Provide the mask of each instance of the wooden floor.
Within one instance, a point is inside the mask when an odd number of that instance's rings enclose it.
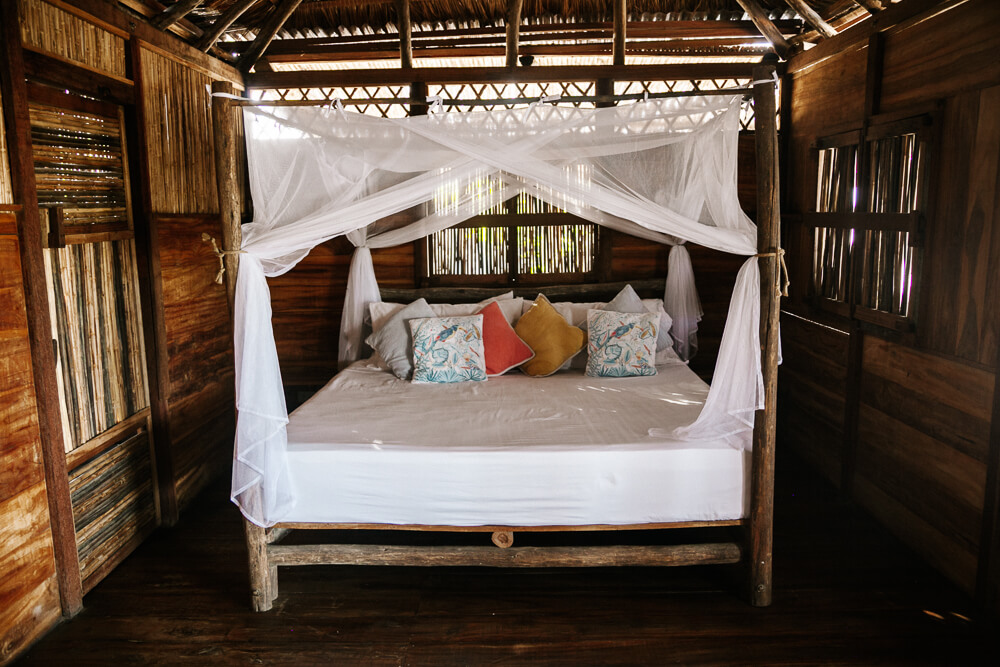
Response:
[[[24,659],[26,665],[227,664],[304,665],[659,664],[997,664],[996,626],[978,618],[970,601],[920,562],[867,517],[838,505],[830,487],[792,462],[779,459],[775,551],[775,604],[767,609],[750,608],[738,594],[738,571],[724,567],[662,569],[516,570],[343,567],[282,569],[281,594],[269,614],[250,613],[242,533],[237,512],[227,501],[225,487],[216,487],[183,515],[181,526],[159,532],[85,598],[86,611],[49,634]]]

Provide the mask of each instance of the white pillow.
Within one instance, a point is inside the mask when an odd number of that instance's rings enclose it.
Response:
[[[491,302],[508,300],[517,301],[513,296],[513,290],[487,299],[477,303],[459,304],[429,304],[436,317],[449,317],[474,315]],[[390,302],[371,302],[368,306],[373,333],[378,331],[390,317],[400,310],[405,304]],[[512,304],[508,306],[501,306],[509,321],[512,317],[507,313],[514,313],[515,309]],[[517,309],[519,313],[521,305],[519,301]]]

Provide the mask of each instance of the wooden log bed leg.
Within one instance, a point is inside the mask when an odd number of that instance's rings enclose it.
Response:
[[[266,530],[244,518],[244,525],[247,545],[249,576],[253,609],[257,611],[266,611],[270,609],[277,594],[277,578],[276,567],[269,564],[268,559]]]
[[[769,606],[772,600],[772,560],[777,364],[779,312],[779,255],[780,235],[775,90],[771,80],[776,68],[770,64],[753,68],[756,146],[758,253],[767,255],[760,258],[761,291],[760,332],[762,355],[762,370],[765,396],[764,409],[756,413],[753,436],[751,488],[747,556],[749,563],[749,599],[753,606]]]

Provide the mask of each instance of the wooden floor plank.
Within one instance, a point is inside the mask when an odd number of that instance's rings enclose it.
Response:
[[[528,664],[535,665],[627,664],[996,664],[995,627],[977,614],[970,599],[920,561],[870,518],[838,503],[833,488],[784,454],[779,454],[775,544],[775,602],[770,608],[753,608],[740,598],[740,566],[672,568],[519,569],[310,566],[281,569],[279,595],[271,612],[251,613],[241,523],[224,487],[212,486],[184,515],[178,527],[160,530],[85,598],[85,612],[57,628],[25,657],[25,665],[101,664],[436,665]]]

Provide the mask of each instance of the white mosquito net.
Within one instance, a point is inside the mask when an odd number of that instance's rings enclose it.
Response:
[[[316,245],[344,234],[357,246],[351,264],[340,339],[340,361],[357,360],[361,349],[361,324],[366,303],[380,300],[369,249],[406,243],[461,222],[523,192],[596,223],[654,241],[672,244],[665,299],[680,353],[689,356],[701,312],[685,241],[748,257],[756,254],[756,229],[737,201],[737,150],[740,98],[734,95],[651,100],[612,108],[592,109],[539,105],[513,110],[431,114],[401,119],[387,119],[318,107],[245,107],[244,116],[254,221],[245,226],[235,305],[235,352],[238,419],[231,497],[250,520],[265,527],[281,520],[295,502],[286,471],[286,409],[271,322],[270,297],[266,278],[286,273]],[[755,410],[763,406],[759,337],[759,271],[752,256],[738,274],[711,390],[697,421],[666,435],[683,441],[734,436],[747,448]]]

